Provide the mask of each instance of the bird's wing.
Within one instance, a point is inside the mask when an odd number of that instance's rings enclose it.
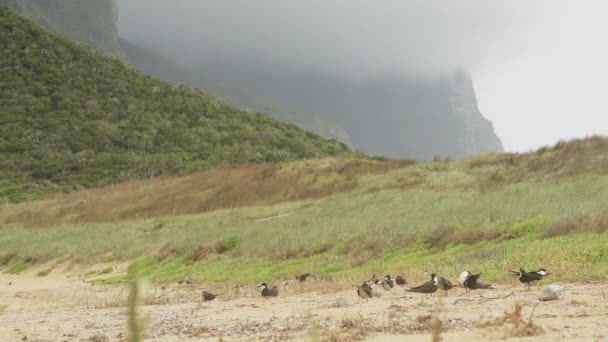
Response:
[[[477,273],[479,274],[473,274],[468,276],[468,280],[470,280],[474,282],[477,282],[480,277],[482,273]]]

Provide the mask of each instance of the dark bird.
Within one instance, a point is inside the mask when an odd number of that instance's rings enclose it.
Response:
[[[212,293],[207,291],[203,291],[202,294],[202,298],[203,302],[211,301],[215,299],[218,296]]]
[[[492,285],[480,283],[478,281],[482,273],[474,274],[469,273],[471,272],[466,271],[461,273],[458,280],[460,285],[465,288],[466,293],[467,293],[474,289],[493,289]]]
[[[405,278],[400,275],[395,278],[395,283],[398,285],[402,286],[408,283],[406,282]]]
[[[394,282],[390,275],[386,275],[384,279],[384,283],[385,283],[391,288],[395,287],[394,286]]]
[[[377,285],[382,286],[382,288],[386,291],[387,291],[391,290],[394,286],[394,282],[390,275],[386,275],[383,279],[377,279],[373,282]]]
[[[431,294],[436,292],[438,288],[438,280],[437,276],[435,273],[431,274],[431,280],[417,287],[413,287],[405,291],[411,292],[424,293]]]
[[[304,273],[306,274],[303,274],[296,276],[296,280],[300,281],[298,282],[302,282],[306,281],[306,279],[312,274],[308,273]]]
[[[542,280],[543,276],[539,274],[535,273],[529,273],[524,270],[524,268],[520,268],[519,272],[513,271],[508,271],[510,272],[514,275],[518,276],[520,283],[524,285],[525,290],[529,290],[531,286],[532,285]]]
[[[278,295],[278,290],[276,286],[275,286],[272,288],[268,288],[268,286],[265,282],[260,285],[261,289],[261,295],[264,297],[277,297]]]
[[[454,285],[447,279],[441,276],[437,276],[437,278],[438,288],[443,291],[446,297],[448,295],[448,291],[454,287]]]
[[[364,282],[359,286],[357,286],[357,293],[358,297],[367,302],[372,296],[372,287],[368,282]]]

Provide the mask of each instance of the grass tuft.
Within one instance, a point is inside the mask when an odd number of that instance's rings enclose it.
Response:
[[[28,267],[28,265],[26,263],[22,262],[17,262],[12,265],[3,272],[6,274],[19,274],[26,270]]]

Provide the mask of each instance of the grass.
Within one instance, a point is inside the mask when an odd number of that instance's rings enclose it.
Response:
[[[25,263],[23,262],[18,262],[13,264],[3,272],[6,274],[19,274],[26,270],[28,267],[29,266]]]
[[[97,273],[100,275],[104,275],[112,273],[115,270],[111,267],[109,267],[104,269]]]
[[[460,161],[402,162],[363,161],[336,159],[237,167],[180,178],[163,178],[64,195],[0,207],[0,221],[7,223],[0,236],[0,261],[39,260],[68,257],[74,262],[93,264],[101,262],[132,261],[131,270],[138,275],[164,281],[179,280],[186,276],[205,282],[253,282],[292,277],[299,273],[308,272],[339,278],[367,276],[374,271],[418,275],[425,269],[456,277],[463,270],[484,272],[484,279],[491,281],[511,280],[505,269],[544,267],[550,269],[554,280],[600,280],[608,278],[601,261],[608,255],[608,205],[608,183],[608,144],[606,139],[590,138],[520,155],[492,155]],[[174,212],[164,196],[180,203],[188,203],[191,213]],[[101,283],[124,282],[128,278],[119,274],[95,281]],[[234,198],[228,207],[204,204]],[[88,212],[99,204],[108,218]],[[55,218],[44,224],[33,224],[45,215]],[[213,196],[205,193],[208,184],[216,184]],[[34,214],[44,205],[42,217]],[[151,206],[158,198],[162,202],[157,207]]]
[[[47,276],[52,272],[53,268],[48,268],[50,269],[45,269],[41,271],[40,270],[37,274],[38,277],[45,277]]]

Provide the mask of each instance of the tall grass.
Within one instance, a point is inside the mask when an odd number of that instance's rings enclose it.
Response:
[[[350,191],[357,187],[360,177],[372,174],[382,174],[394,169],[404,168],[414,163],[409,161],[386,161],[380,162],[361,159],[326,159],[318,161],[295,162],[280,164],[260,164],[222,167],[184,177],[164,176],[149,180],[136,181],[67,194],[49,196],[41,200],[12,206],[4,218],[0,208],[0,218],[7,224],[16,224],[32,227],[48,227],[66,222],[77,223],[106,222],[189,214],[249,206],[270,205],[281,202],[320,198],[341,192]]]
[[[419,163],[377,162],[350,160],[325,160],[226,168],[181,178],[163,178],[145,182],[127,184],[4,207],[0,211],[0,220],[7,223],[0,236],[0,264],[66,257],[84,263],[145,258],[141,273],[163,279],[177,279],[188,273],[201,279],[221,281],[235,279],[254,281],[305,271],[337,275],[374,269],[442,268],[482,267],[490,277],[502,278],[491,269],[517,268],[518,253],[523,253],[542,264],[552,258],[533,249],[522,249],[519,244],[551,249],[565,257],[553,260],[559,270],[600,258],[607,251],[594,243],[584,245],[595,236],[604,241],[607,227],[608,187],[608,153],[605,139],[591,138],[521,155],[493,155],[456,162],[440,161]],[[196,214],[172,215],[175,201],[191,208]],[[592,278],[604,277],[592,261],[589,271]],[[45,215],[57,220],[28,227]],[[43,205],[45,214],[34,214]],[[552,244],[564,243],[562,251]]]

